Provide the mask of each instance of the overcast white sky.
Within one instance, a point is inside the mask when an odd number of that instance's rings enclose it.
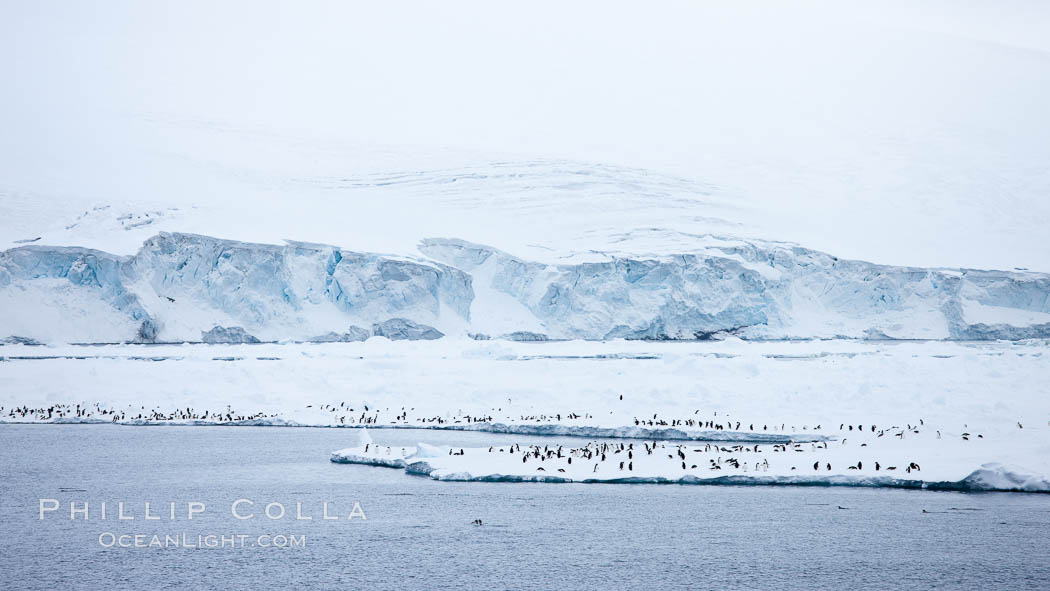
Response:
[[[715,184],[767,214],[775,237],[865,259],[885,251],[893,263],[980,265],[1000,264],[1013,252],[1019,264],[1050,258],[1050,239],[1037,234],[1050,220],[1050,3],[1037,1],[955,2],[581,2],[192,2],[3,2],[0,6],[0,125],[0,197],[81,183],[133,198],[143,185],[110,186],[101,173],[144,145],[121,123],[145,118],[194,121],[365,145],[422,146],[615,163],[669,172]],[[888,238],[905,244],[897,250],[877,250]],[[151,148],[165,145],[165,137],[153,137]]]

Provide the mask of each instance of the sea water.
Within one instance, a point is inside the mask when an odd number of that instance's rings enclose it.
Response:
[[[330,463],[329,452],[355,444],[357,432],[351,429],[252,427],[138,427],[107,425],[0,425],[0,586],[6,589],[195,588],[250,589],[288,586],[352,589],[479,588],[483,589],[628,588],[744,589],[933,587],[987,589],[1050,588],[1050,494],[962,493],[852,488],[440,482],[391,469]],[[374,441],[386,445],[428,444],[475,447],[511,442],[579,445],[577,440],[423,430],[371,430]],[[147,501],[152,519],[144,519]]]

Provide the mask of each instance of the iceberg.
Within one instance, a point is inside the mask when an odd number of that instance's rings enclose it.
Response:
[[[367,340],[371,335],[370,331],[351,324],[345,333],[328,332],[322,335],[309,338],[308,341],[320,343],[341,342],[362,342]]]
[[[407,467],[406,459],[416,454],[416,447],[406,447],[396,448],[372,444],[371,441],[362,441],[360,446],[332,452],[330,461],[334,463],[361,464],[384,467],[399,468],[403,469]]]
[[[0,344],[24,345],[29,346],[40,346],[44,344],[31,338],[13,335],[0,340]]]
[[[414,458],[423,458],[442,457],[450,454],[451,448],[447,446],[436,446],[424,443],[418,443],[415,453],[411,456]]]
[[[517,331],[503,335],[501,338],[508,340],[519,342],[545,342],[550,340],[545,334],[526,331]]]
[[[371,444],[373,443],[371,436],[365,428],[362,428],[358,434],[358,445],[359,447]]]
[[[989,490],[1027,492],[1050,492],[1050,478],[1034,474],[1023,468],[1012,465],[1007,465],[997,462],[992,462],[983,465],[964,479],[962,483],[967,489],[976,490]]]
[[[248,333],[241,327],[225,327],[217,326],[210,330],[201,333],[201,341],[210,344],[256,344],[261,342],[258,338]]]
[[[441,338],[444,334],[430,326],[413,322],[403,318],[393,318],[373,325],[372,330],[373,335],[385,337],[391,340],[433,340]]]

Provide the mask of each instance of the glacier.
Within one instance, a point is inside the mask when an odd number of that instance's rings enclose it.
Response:
[[[835,338],[967,340],[1014,340],[1050,337],[1050,274],[1030,272],[904,267],[849,260],[790,244],[712,236],[698,237],[693,251],[669,254],[592,253],[556,264],[524,260],[489,246],[448,238],[423,239],[418,248],[423,258],[355,252],[333,246],[300,242],[277,245],[247,243],[199,235],[165,232],[148,239],[134,256],[120,256],[85,248],[26,244],[0,253],[0,336],[46,342],[144,342],[223,341],[231,339],[213,331],[240,330],[235,340],[359,341],[374,336],[411,340],[500,333],[505,340],[587,339],[702,340],[734,336],[749,340]],[[33,303],[60,293],[61,316],[27,314]],[[522,325],[493,324],[494,310]]]
[[[469,275],[445,265],[401,257],[352,252],[329,246],[293,242],[283,246],[244,243],[190,234],[162,233],[150,238],[134,256],[124,257],[84,248],[29,245],[0,252],[0,294],[16,294],[20,289],[43,281],[61,279],[86,289],[79,292],[83,307],[101,301],[125,316],[135,327],[120,340],[141,342],[210,340],[207,335],[218,327],[237,327],[258,340],[308,339],[319,334],[336,333],[348,340],[360,340],[362,329],[356,327],[398,318],[444,326],[457,326],[467,321],[473,294]],[[7,306],[9,314],[0,319],[0,333],[44,340],[76,340],[94,342],[113,340],[105,327],[64,336],[62,327],[40,326],[31,318],[18,313],[18,306]]]
[[[705,339],[727,334],[756,339],[815,338],[938,339],[975,340],[1042,338],[1050,336],[1050,275],[1033,273],[898,267],[846,260],[793,245],[724,239],[711,242],[700,252],[648,257],[612,257],[606,261],[558,265],[529,262],[492,248],[452,239],[428,239],[419,248],[424,254],[488,280],[486,287],[512,297],[542,322],[549,335],[554,338]],[[1029,313],[1023,325],[969,323],[965,308],[970,301],[985,307]]]

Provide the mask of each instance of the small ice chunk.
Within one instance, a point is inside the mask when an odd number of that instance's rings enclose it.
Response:
[[[361,428],[358,436],[358,440],[357,447],[362,447],[374,443],[371,437],[366,428]]]

